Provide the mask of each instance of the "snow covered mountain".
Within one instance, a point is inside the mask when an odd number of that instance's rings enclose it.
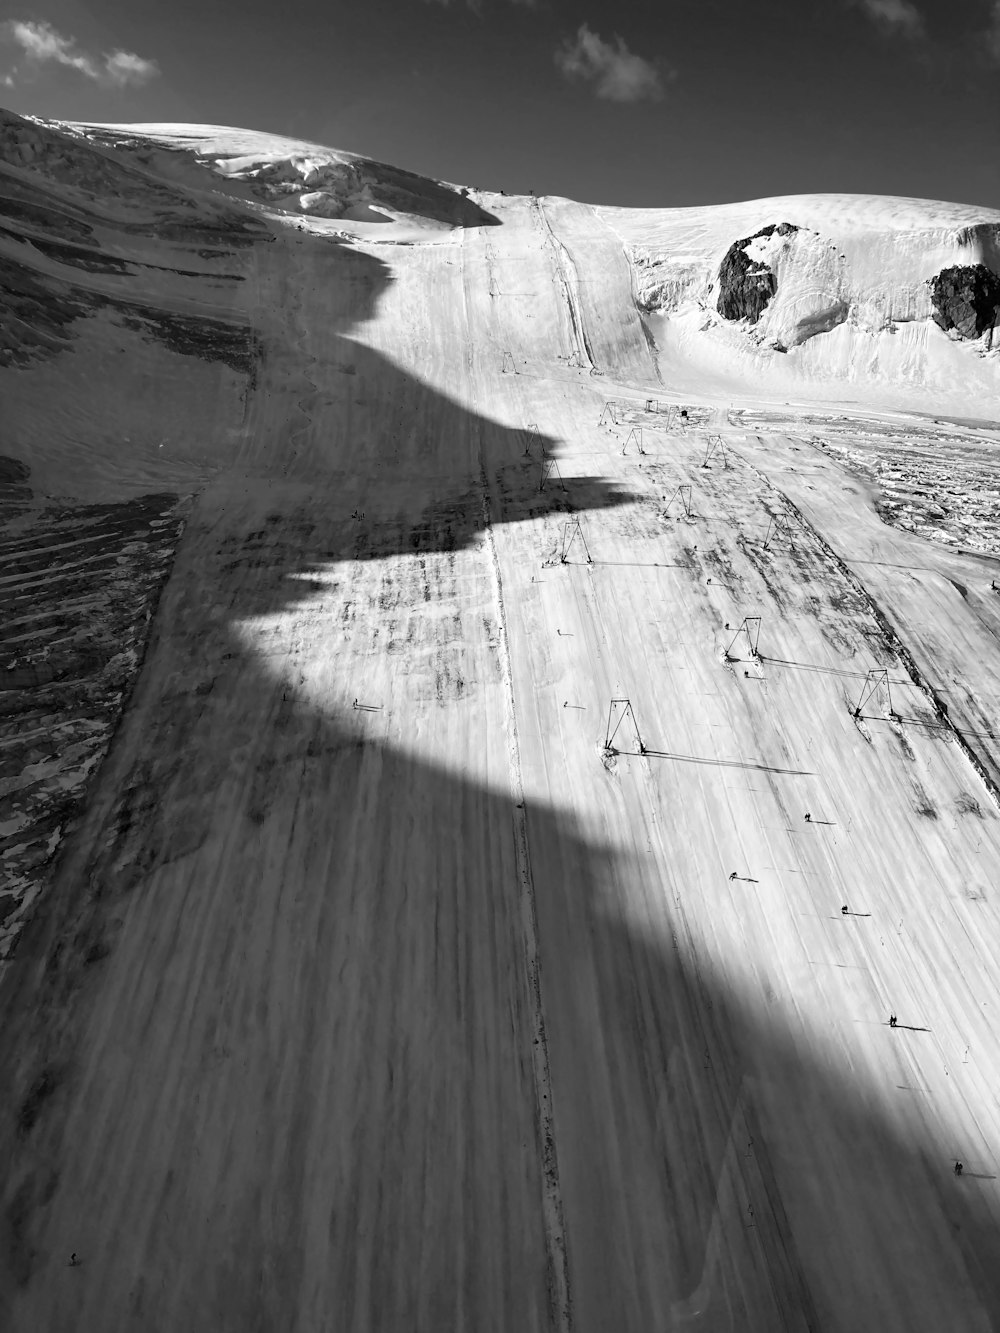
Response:
[[[817,195],[776,198],[707,209],[600,211],[626,244],[636,275],[636,300],[649,317],[664,374],[691,383],[700,372],[745,392],[753,384],[770,391],[877,401],[915,404],[950,395],[986,404],[985,414],[996,415],[1000,353],[1000,212],[954,204],[864,196]],[[952,271],[987,277],[981,314],[969,320],[965,302],[942,294],[935,305],[935,281]],[[762,309],[747,299],[740,287],[764,276],[768,295]],[[743,272],[733,269],[733,254],[746,256]]]
[[[966,205],[868,196],[815,195],[781,197],[707,208],[626,210],[547,201],[576,218],[575,228],[609,229],[621,240],[631,271],[634,296],[662,382],[686,393],[707,381],[719,391],[830,400],[839,397],[886,406],[977,412],[1000,417],[1000,212]],[[385,243],[428,241],[452,228],[491,224],[504,196],[439,183],[345,152],[259,133],[209,126],[57,126],[6,115],[1,138],[8,167],[43,175],[63,190],[99,186],[104,205],[133,211],[148,208],[165,185],[195,193],[216,211],[223,200],[312,231]],[[592,284],[599,276],[583,273],[577,278]]]
[[[659,1330],[980,1333],[1000,1326],[1000,965],[1000,482],[999,213],[958,204],[818,195],[692,209],[626,210],[448,184],[323,146],[216,126],[59,124],[0,113],[0,1308],[3,1333],[246,1333],[246,1329],[350,1333],[652,1333]]]

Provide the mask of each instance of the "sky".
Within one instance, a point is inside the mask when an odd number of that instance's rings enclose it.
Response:
[[[627,206],[686,206],[809,192],[857,192],[933,198],[1000,208],[1000,0],[585,0],[572,4],[552,0],[227,0],[0,0],[0,104],[15,112],[66,120],[214,123],[269,131],[344,149],[454,183]]]

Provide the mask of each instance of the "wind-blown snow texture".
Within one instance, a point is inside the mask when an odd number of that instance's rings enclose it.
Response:
[[[923,201],[819,195],[643,213],[452,186],[323,146],[216,126],[64,126],[0,113],[0,1327],[6,1330],[386,1333],[810,1329],[974,1333],[1000,1326],[999,1041],[1000,700],[1000,357],[990,314],[1000,213]],[[607,749],[608,716],[627,719]]]

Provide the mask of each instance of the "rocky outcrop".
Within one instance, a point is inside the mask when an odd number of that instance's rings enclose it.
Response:
[[[254,385],[262,350],[257,334],[247,323],[216,319],[200,313],[187,314],[105,294],[0,255],[0,367],[28,365],[68,350],[77,334],[72,325],[103,312],[148,341],[157,341],[177,354],[195,356],[207,361],[221,361]],[[5,206],[0,199],[0,219]],[[6,230],[0,222],[0,235]]]
[[[971,266],[955,266],[942,270],[931,282],[931,295],[934,321],[945,331],[955,330],[960,338],[969,340],[977,338],[1000,322],[1000,278],[985,265],[981,263]]]
[[[767,264],[747,254],[747,247],[756,241],[774,236],[784,237],[798,231],[797,227],[787,222],[762,228],[752,236],[735,242],[723,258],[719,271],[720,290],[717,308],[721,316],[729,321],[745,319],[752,323],[756,323],[776,292],[777,282],[774,273]]]

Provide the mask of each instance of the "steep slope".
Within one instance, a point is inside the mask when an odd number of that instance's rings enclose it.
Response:
[[[645,215],[454,188],[317,146],[213,127],[56,126],[7,118],[0,181],[8,354],[0,368],[7,418],[0,471],[5,608],[0,853],[16,873],[0,992],[0,1312],[4,1329],[397,1330],[811,1329],[977,1333],[1000,1322],[997,1039],[1000,824],[998,522],[980,494],[1000,440],[979,422],[996,398],[941,390],[953,423],[923,419],[899,374],[878,381],[867,413],[768,404],[766,358],[740,326],[666,338],[732,245],[787,219],[800,231],[756,238],[777,287],[759,318],[802,322],[828,230],[850,259],[850,301],[876,289],[897,243],[899,288],[920,300],[926,263],[971,262],[976,210],[892,201],[794,201]],[[836,391],[822,350],[847,324],[782,353],[813,400]],[[995,378],[995,361],[915,314],[924,347]],[[669,258],[670,316],[644,314],[644,245]],[[917,522],[882,503],[886,471]],[[947,523],[929,514],[947,488]]]

